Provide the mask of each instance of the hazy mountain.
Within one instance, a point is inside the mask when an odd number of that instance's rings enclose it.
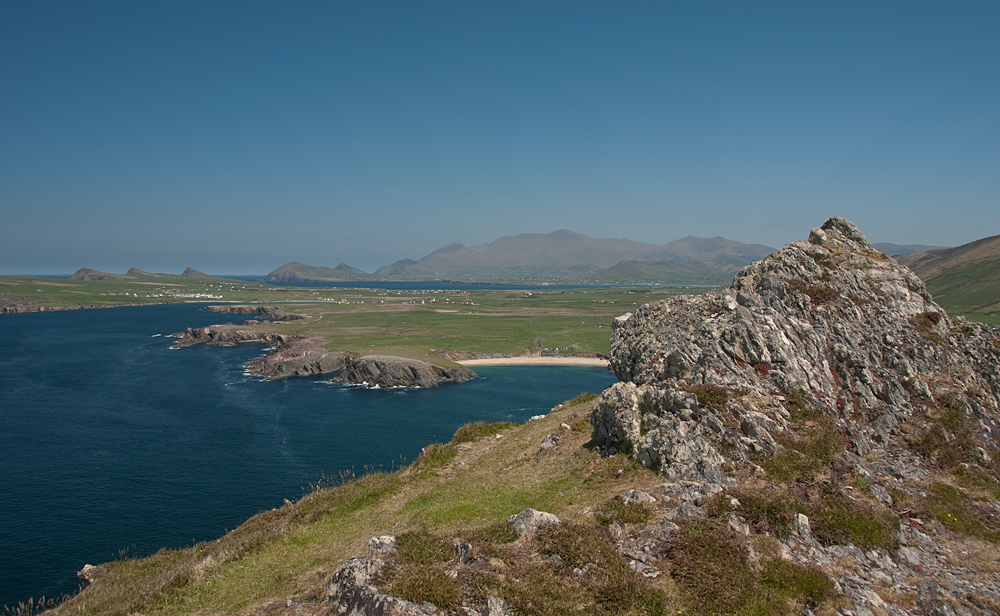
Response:
[[[110,280],[124,278],[127,276],[104,272],[88,268],[80,268],[68,278],[71,280],[93,281]]]
[[[774,252],[773,248],[757,244],[745,244],[719,237],[701,238],[690,236],[662,245],[635,242],[627,239],[594,238],[566,230],[543,234],[524,234],[502,237],[492,242],[470,247],[455,243],[439,248],[418,261],[407,259],[377,269],[374,276],[412,279],[429,278],[476,279],[592,279],[596,275],[623,262],[657,262],[663,264],[686,265],[686,275],[703,275],[723,280],[740,267]]]
[[[219,277],[203,273],[190,267],[186,268],[181,274],[151,273],[133,267],[129,269],[126,274],[116,274],[104,272],[88,268],[81,268],[69,277],[73,280],[97,281],[104,280],[146,278],[175,278],[179,276],[190,278],[197,278],[220,279]]]
[[[187,267],[181,274],[181,276],[200,278],[218,278],[217,276],[209,275],[194,269],[195,268]]]
[[[978,240],[958,247],[934,250],[898,256],[898,262],[909,267],[924,280],[930,292],[940,304],[955,312],[987,314],[1000,314],[1000,235]]]
[[[937,246],[914,244],[901,245],[885,242],[871,244],[872,247],[889,256],[894,256],[927,251],[947,248],[942,246]]]
[[[333,268],[312,266],[297,262],[290,262],[269,273],[264,280],[268,282],[298,282],[314,280],[329,281],[340,281],[369,280],[373,278],[371,274],[343,263]]]

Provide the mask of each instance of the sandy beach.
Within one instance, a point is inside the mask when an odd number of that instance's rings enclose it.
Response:
[[[604,359],[589,357],[563,357],[541,356],[523,356],[521,357],[512,357],[481,359],[473,359],[456,362],[465,366],[488,365],[575,365],[598,366],[608,366],[608,361]]]

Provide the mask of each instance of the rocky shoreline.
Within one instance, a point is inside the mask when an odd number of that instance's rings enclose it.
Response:
[[[444,368],[425,361],[401,357],[378,355],[355,357],[347,351],[331,351],[325,348],[323,339],[309,336],[289,336],[273,330],[254,329],[228,324],[189,329],[172,335],[179,338],[172,348],[178,349],[200,344],[227,346],[246,343],[270,344],[276,345],[263,356],[250,361],[246,368],[251,374],[266,375],[269,381],[291,377],[339,373],[332,381],[380,388],[397,387],[435,387],[443,383],[460,383],[476,378],[476,373],[465,367]]]
[[[43,306],[27,302],[22,303],[14,301],[10,298],[0,297],[0,314],[18,314],[40,312],[48,312],[103,309],[121,307],[130,307],[168,304],[168,302],[150,302],[142,303],[134,302],[111,304],[79,305],[65,306]]]

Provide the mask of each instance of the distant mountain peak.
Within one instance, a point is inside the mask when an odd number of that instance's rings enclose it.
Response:
[[[371,275],[361,270],[342,262],[337,267],[317,267],[294,261],[286,264],[269,273],[264,280],[268,282],[298,282],[314,280],[340,281],[363,280],[371,279]]]
[[[121,275],[109,273],[87,268],[81,268],[70,276],[70,280],[94,281],[118,279],[125,277]]]
[[[183,276],[205,278],[215,278],[215,276],[209,275],[190,267],[188,267],[180,274]]]
[[[774,252],[773,247],[750,245],[719,237],[704,239],[691,236],[663,245],[643,243],[630,240],[593,238],[567,229],[560,229],[547,233],[529,233],[502,237],[490,242],[469,247],[459,243],[451,243],[435,250],[419,260],[403,259],[377,269],[372,276],[377,279],[528,280],[607,282],[612,277],[633,273],[640,278],[628,281],[712,284],[724,283],[740,267]],[[336,279],[338,268],[318,268],[297,264],[288,264],[268,275],[268,280],[303,280]],[[617,267],[603,275],[604,270],[625,263],[656,263],[651,268],[638,265]]]

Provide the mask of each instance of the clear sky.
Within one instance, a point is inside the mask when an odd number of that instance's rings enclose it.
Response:
[[[664,243],[687,235],[716,236],[780,247],[837,214],[855,221],[872,241],[956,245],[1000,232],[1000,2],[882,2],[542,1],[208,1],[0,0],[0,273],[71,273],[81,266],[122,273],[130,267],[178,274],[186,265],[215,274],[265,273],[291,260],[332,267],[342,261],[369,271],[404,257],[416,259],[451,241],[474,246],[507,235],[568,229],[592,236]]]

